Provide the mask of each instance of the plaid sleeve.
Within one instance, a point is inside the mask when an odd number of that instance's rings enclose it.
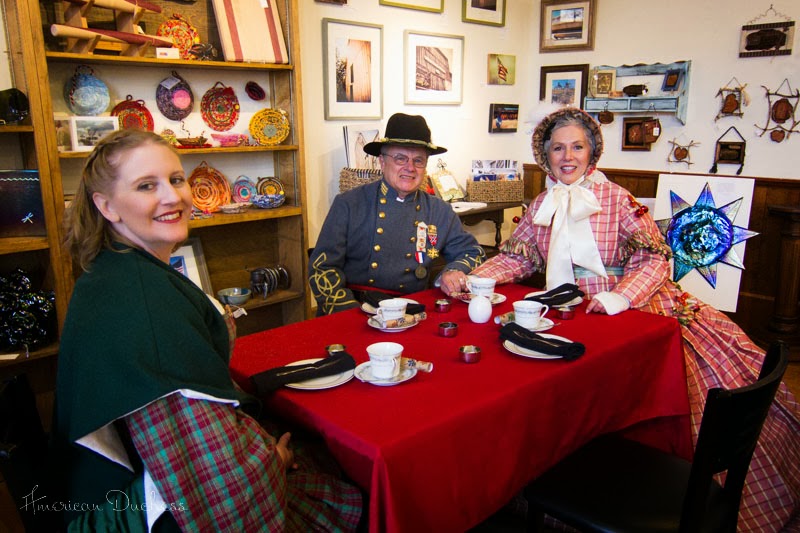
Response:
[[[176,393],[153,402],[125,418],[134,444],[162,496],[182,530],[205,531],[277,531],[285,529],[287,499],[287,479],[284,467],[275,449],[275,439],[265,432],[255,420],[226,404],[210,401],[188,399]]]

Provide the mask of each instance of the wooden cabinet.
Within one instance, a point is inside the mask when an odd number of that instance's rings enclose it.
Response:
[[[627,113],[672,113],[681,123],[685,124],[688,102],[688,90],[690,82],[691,61],[681,61],[667,64],[650,64],[626,65],[617,67],[605,66],[593,67],[590,77],[595,78],[599,71],[613,71],[616,78],[616,86],[621,89],[630,84],[642,84],[648,86],[648,93],[642,96],[624,97],[598,96],[594,90],[584,101],[584,108],[587,112],[594,113],[605,111]],[[667,75],[674,76],[672,80],[665,79]]]
[[[252,209],[240,214],[215,213],[207,218],[199,218],[190,222],[190,236],[200,239],[213,293],[227,287],[249,286],[251,269],[283,265],[290,274],[290,285],[263,297],[252,298],[244,307],[248,314],[237,319],[239,334],[245,334],[305,319],[311,304],[306,289],[307,241],[300,71],[297,32],[297,0],[277,0],[277,5],[290,57],[289,64],[244,63],[220,61],[222,54],[211,2],[202,0],[194,4],[176,5],[156,0],[150,3],[163,6],[163,13],[142,18],[147,34],[155,34],[157,25],[175,12],[193,11],[187,17],[200,33],[201,42],[212,44],[219,51],[216,60],[209,61],[155,58],[152,50],[144,55],[121,55],[117,53],[67,53],[62,42],[40,34],[42,101],[46,113],[47,147],[55,159],[50,171],[55,203],[62,206],[53,213],[59,220],[63,214],[63,203],[76,188],[87,152],[59,151],[52,114],[69,115],[63,96],[64,87],[78,66],[88,66],[108,87],[111,99],[109,111],[129,94],[144,101],[154,120],[157,134],[169,128],[179,137],[203,135],[208,138],[215,132],[201,120],[200,102],[204,93],[218,82],[233,87],[241,104],[241,114],[234,128],[223,133],[246,133],[254,109],[273,108],[285,111],[290,121],[290,134],[282,143],[272,146],[258,145],[180,149],[187,175],[203,162],[224,174],[231,185],[243,174],[255,182],[261,177],[274,177],[280,179],[286,194],[285,204],[273,209]],[[188,82],[194,95],[194,107],[189,117],[178,123],[160,115],[155,96],[157,85],[175,71]],[[63,2],[39,2],[17,0],[36,12],[41,19],[27,27],[49,29],[51,24],[63,24]],[[66,295],[73,286],[68,257],[62,255],[59,259]],[[245,93],[244,86],[250,80],[265,89],[266,99],[256,102]]]

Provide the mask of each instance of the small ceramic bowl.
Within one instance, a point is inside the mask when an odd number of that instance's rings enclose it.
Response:
[[[242,305],[246,303],[251,298],[251,290],[248,288],[233,287],[235,288],[228,288],[220,290],[217,294],[221,302],[225,304]]]

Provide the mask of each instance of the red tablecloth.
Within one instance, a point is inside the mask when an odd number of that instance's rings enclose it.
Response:
[[[359,364],[367,359],[365,347],[374,342],[390,340],[404,344],[406,356],[435,363],[433,373],[418,373],[413,379],[392,387],[380,387],[354,380],[340,387],[317,391],[281,390],[267,399],[267,409],[320,433],[347,474],[369,494],[370,531],[463,531],[481,522],[511,499],[525,484],[567,454],[595,436],[650,421],[650,434],[686,457],[691,454],[688,399],[679,325],[675,319],[631,310],[616,316],[585,313],[585,303],[577,308],[574,320],[558,320],[552,311],[547,315],[558,323],[550,332],[586,344],[586,354],[575,361],[529,359],[503,349],[496,323],[476,324],[469,321],[466,304],[454,300],[450,313],[435,313],[433,302],[443,294],[437,289],[409,296],[428,306],[428,320],[399,333],[384,333],[369,326],[364,312],[353,310],[238,338],[231,364],[233,377],[248,390],[248,376],[297,360],[325,356],[325,345],[343,343]],[[520,285],[504,285],[496,289],[508,299],[493,308],[495,315],[512,310],[512,303],[532,290]],[[467,343],[482,347],[482,360],[475,365],[458,361],[458,348]],[[457,337],[445,338],[437,335],[440,321],[454,321],[460,325]]]

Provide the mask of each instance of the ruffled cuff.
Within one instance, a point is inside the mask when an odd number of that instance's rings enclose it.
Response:
[[[596,294],[593,298],[598,300],[604,307],[608,315],[613,315],[618,314],[630,308],[630,302],[623,296],[619,294],[605,291]]]

